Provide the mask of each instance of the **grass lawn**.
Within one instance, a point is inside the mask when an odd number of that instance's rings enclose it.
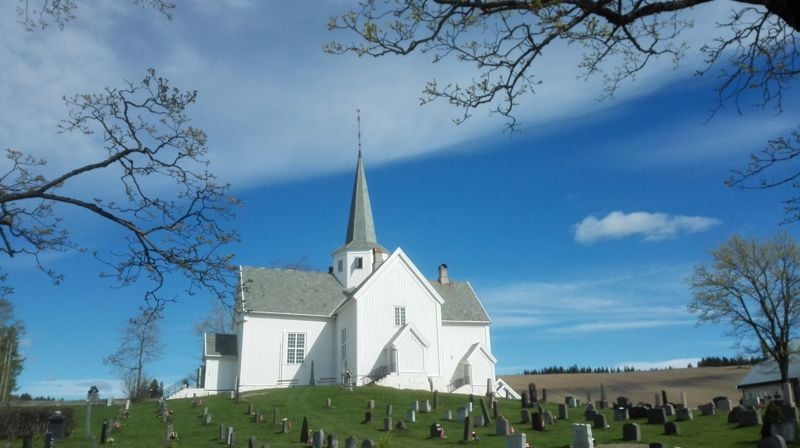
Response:
[[[414,401],[427,399],[433,402],[431,393],[390,389],[378,387],[360,387],[351,392],[341,390],[338,386],[316,386],[275,390],[244,396],[239,403],[222,396],[204,398],[202,404],[193,405],[191,399],[166,401],[173,413],[172,424],[179,437],[176,441],[165,441],[167,424],[158,417],[158,402],[137,403],[132,407],[129,418],[121,419],[122,428],[110,435],[115,439],[114,447],[220,447],[225,445],[219,441],[219,423],[235,427],[238,447],[246,447],[249,436],[256,436],[261,443],[274,448],[300,446],[300,430],[303,417],[307,417],[311,431],[319,428],[337,435],[340,448],[348,436],[356,436],[360,441],[369,438],[382,447],[425,447],[462,445],[463,423],[442,420],[447,409],[455,411],[469,400],[467,396],[440,394],[440,407],[429,414],[417,413],[417,422],[408,424],[408,430],[384,432],[382,428],[387,404],[393,404],[394,422],[403,417]],[[663,435],[663,425],[648,425],[644,420],[638,421],[642,434],[642,443],[660,442],[669,447],[754,447],[760,436],[760,427],[739,428],[727,422],[727,412],[713,416],[701,416],[695,411],[695,421],[678,422],[680,434],[676,436]],[[582,408],[570,408],[570,419],[547,427],[545,432],[538,432],[521,423],[520,402],[500,400],[500,411],[519,432],[525,432],[531,445],[538,448],[568,448],[571,442],[569,427],[571,423],[584,423]],[[91,447],[91,439],[86,437],[85,407],[76,407],[74,431],[59,447]],[[592,431],[599,444],[622,443],[622,422],[613,422],[613,410],[603,410],[611,427]],[[113,421],[119,414],[120,407],[94,406],[92,410],[91,435],[98,440],[103,420]],[[474,428],[481,440],[468,444],[490,447],[505,447],[505,437],[494,436],[494,423],[487,427]],[[286,417],[293,423],[289,434],[282,434],[279,426],[272,425],[273,408],[278,408],[278,418]],[[428,439],[429,429],[432,422],[442,423],[448,437],[444,439]],[[376,401],[372,423],[363,423],[368,399]],[[264,415],[263,423],[256,423],[247,411],[250,405]],[[202,416],[206,406],[213,417],[213,423],[205,426]],[[557,405],[547,403],[544,407],[557,415]],[[475,415],[480,414],[479,397],[475,397]],[[326,407],[328,397],[332,400],[333,408]],[[41,440],[34,440],[34,446],[41,446]],[[13,447],[22,443],[16,440]]]

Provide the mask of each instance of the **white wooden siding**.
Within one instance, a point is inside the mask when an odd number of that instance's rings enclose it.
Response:
[[[458,364],[473,344],[478,343],[482,343],[486,348],[490,350],[489,331],[489,325],[485,324],[444,322],[442,326],[443,337],[442,342],[443,361],[442,366],[443,376],[448,379],[459,378],[461,373],[456,371]],[[473,368],[473,378],[480,378],[477,371]],[[482,379],[485,385],[485,376]],[[494,372],[492,372],[492,378],[494,378]]]

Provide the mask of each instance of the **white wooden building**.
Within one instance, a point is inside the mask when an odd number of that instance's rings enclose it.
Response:
[[[495,387],[495,359],[491,352],[490,319],[470,283],[449,280],[447,265],[440,265],[438,279],[427,280],[400,247],[390,253],[377,242],[362,158],[359,151],[345,244],[332,252],[332,266],[327,273],[240,266],[240,287],[235,314],[235,335],[207,334],[205,338],[204,361],[199,385],[208,393],[232,390],[246,391],[295,385],[345,383],[361,385],[373,382],[391,387],[482,394]]]

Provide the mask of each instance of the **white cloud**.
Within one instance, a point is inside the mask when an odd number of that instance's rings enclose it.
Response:
[[[660,328],[674,326],[683,326],[696,324],[696,320],[686,318],[684,319],[666,319],[644,320],[627,320],[617,321],[589,322],[562,326],[558,328],[550,329],[547,333],[564,335],[565,334],[588,333],[629,330],[634,329],[645,329]],[[648,310],[648,314],[656,314],[654,310]],[[681,314],[688,317],[687,313],[683,312]]]
[[[587,217],[575,225],[575,241],[580,243],[589,244],[606,239],[617,239],[635,235],[642,235],[645,241],[657,241],[674,238],[681,234],[702,232],[720,223],[719,219],[696,216],[671,215],[664,213],[634,212],[627,214],[620,211],[614,211],[599,219],[593,215]]]
[[[20,388],[19,393],[27,393],[34,397],[41,396],[49,396],[58,399],[85,399],[91,386],[96,386],[99,390],[100,398],[119,398],[124,397],[121,382],[115,379],[91,378],[87,379],[48,379],[44,380],[27,382]]]

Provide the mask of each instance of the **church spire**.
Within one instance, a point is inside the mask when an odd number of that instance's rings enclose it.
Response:
[[[359,149],[353,190],[345,245],[357,244],[372,247],[378,247],[371,206],[364,170],[361,150]]]

